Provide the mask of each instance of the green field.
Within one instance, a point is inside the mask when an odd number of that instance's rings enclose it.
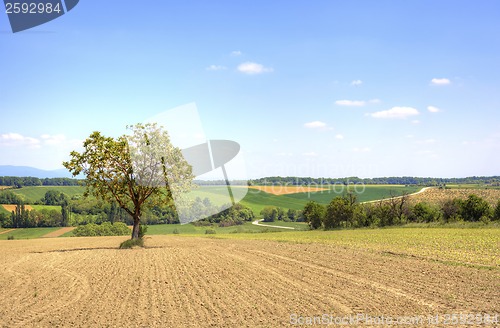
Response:
[[[400,185],[365,185],[365,187],[359,186],[351,186],[347,187],[341,186],[331,186],[329,190],[306,193],[301,193],[282,195],[275,195],[254,189],[250,189],[241,203],[250,207],[257,216],[264,207],[269,206],[281,207],[285,209],[295,209],[299,210],[303,208],[308,201],[315,201],[326,206],[335,196],[340,196],[348,190],[356,195],[359,202],[371,201],[390,197],[391,193],[396,196],[403,194],[403,192],[412,193],[419,191],[422,187],[412,186],[407,187]]]
[[[10,232],[2,234],[0,234],[0,240],[4,240],[8,239],[8,236],[14,236],[14,239],[30,239],[42,237],[44,235],[57,230],[61,228],[59,227],[55,227],[53,228],[20,228]]]
[[[2,206],[0,206],[0,214],[2,214],[2,213],[6,215],[8,215],[12,214],[8,211]]]
[[[17,189],[12,189],[8,190],[22,197],[26,203],[33,203],[42,199],[45,195],[48,190],[55,190],[64,193],[71,198],[71,197],[79,195],[83,195],[85,188],[80,186],[39,186],[35,187],[24,187]]]
[[[266,240],[295,243],[320,243],[336,247],[355,248],[392,255],[425,258],[442,262],[453,265],[469,265],[489,268],[500,269],[500,228],[483,229],[471,228],[387,228],[385,229],[368,229],[325,231],[295,231],[254,234],[233,234],[215,235],[214,238]]]
[[[30,205],[33,209],[38,211],[43,209],[48,210],[52,210],[61,211],[61,206],[55,205]]]

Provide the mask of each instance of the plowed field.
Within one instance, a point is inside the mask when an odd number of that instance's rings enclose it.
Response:
[[[147,239],[148,249],[117,250],[115,246],[126,237],[93,237],[0,241],[0,283],[2,296],[0,300],[0,327],[277,327],[290,325],[290,315],[308,316],[352,314],[363,313],[373,315],[429,315],[459,313],[500,313],[500,276],[497,268],[484,269],[458,265],[449,265],[420,258],[321,244],[302,244],[255,240],[234,240],[164,236],[152,236]]]

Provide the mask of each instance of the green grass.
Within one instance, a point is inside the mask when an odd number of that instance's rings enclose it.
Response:
[[[500,228],[489,229],[440,227],[438,228],[397,228],[375,229],[342,230],[332,231],[298,231],[278,232],[262,234],[225,234],[215,235],[219,238],[264,240],[297,243],[320,243],[330,245],[334,247],[339,247],[371,251],[386,254],[390,256],[398,256],[417,257],[453,265],[469,265],[494,269],[500,269]]]
[[[38,201],[44,197],[46,192],[50,190],[55,190],[64,193],[71,198],[71,197],[79,195],[83,195],[85,188],[80,186],[39,186],[35,187],[25,187],[17,189],[9,189],[14,193],[21,196],[27,203],[32,203]]]
[[[4,208],[4,207],[0,205],[0,214],[2,214],[2,213],[6,215],[11,215],[11,213]]]
[[[59,227],[56,227],[52,228],[20,228],[10,232],[6,233],[0,235],[0,240],[5,240],[10,236],[14,236],[15,239],[30,239],[42,237],[44,235],[57,230],[61,228]]]
[[[55,210],[59,212],[61,211],[61,206],[53,205],[30,205],[32,208],[38,211],[43,210],[41,209],[50,210]]]

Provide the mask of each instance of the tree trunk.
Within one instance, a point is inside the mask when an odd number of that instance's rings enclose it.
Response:
[[[132,239],[137,239],[139,238],[140,224],[140,217],[134,217],[134,223],[132,231]]]

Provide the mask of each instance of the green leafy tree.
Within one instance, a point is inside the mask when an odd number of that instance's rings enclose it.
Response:
[[[167,205],[174,208],[173,193],[188,192],[192,186],[193,175],[191,167],[183,157],[180,149],[173,146],[167,132],[156,124],[139,124],[127,127],[131,131],[131,135],[124,135],[118,138],[105,137],[99,132],[94,132],[84,141],[82,154],[75,151],[71,152],[71,160],[62,164],[75,176],[82,174],[86,175],[86,197],[90,194],[107,202],[116,201],[120,207],[130,215],[133,219],[132,239],[139,239],[142,211],[158,205]]]
[[[476,195],[472,194],[462,203],[462,215],[465,221],[479,221],[483,216],[487,217],[491,217],[491,209],[488,203],[482,198]]]
[[[493,216],[493,220],[498,220],[496,221],[500,220],[500,200],[498,200],[498,201],[495,208]]]
[[[352,221],[354,212],[353,213],[353,208],[350,203],[348,198],[344,197],[337,196],[329,203],[326,210],[326,214],[324,218],[324,225],[325,229],[331,229],[336,228],[341,226],[343,222],[347,225],[348,223]]]
[[[306,221],[312,229],[317,229],[321,227],[322,226],[322,222],[325,214],[325,207],[321,205],[314,201],[309,201],[305,206],[303,211],[303,215]]]

